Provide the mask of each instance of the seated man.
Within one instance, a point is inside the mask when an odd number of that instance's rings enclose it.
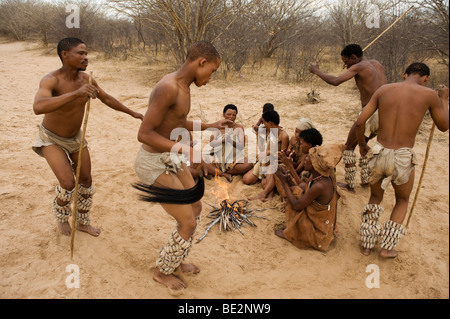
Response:
[[[266,202],[268,199],[272,199],[274,187],[275,187],[274,174],[277,169],[273,167],[277,164],[274,160],[267,160],[270,159],[275,159],[280,151],[284,150],[288,147],[289,141],[289,135],[279,126],[280,118],[276,111],[268,111],[263,114],[263,123],[265,127],[265,141],[262,152],[261,152],[257,163],[255,164],[254,169],[249,171],[244,175],[243,180],[244,184],[249,185],[255,184],[259,180],[261,180],[261,184],[264,190],[256,196],[248,198],[250,200],[259,199]],[[263,130],[259,130],[257,134],[260,135]],[[257,145],[260,145],[259,140]]]
[[[276,174],[280,179],[284,188],[288,201],[288,206],[286,209],[286,227],[283,229],[276,229],[275,234],[280,237],[286,239],[299,248],[313,248],[322,251],[327,251],[335,236],[337,205],[339,194],[337,193],[334,169],[341,159],[346,145],[339,144],[319,146],[311,148],[305,160],[305,169],[311,172],[311,179],[307,186],[304,182],[298,186],[288,184],[288,174],[282,171],[282,167],[277,170]]]
[[[215,130],[210,139],[210,144],[213,148],[211,151],[211,164],[207,165],[209,175],[210,174],[216,174],[224,177],[231,182],[233,175],[243,175],[253,168],[253,163],[249,163],[244,154],[245,140],[244,129],[242,125],[235,122],[237,116],[238,110],[236,106],[232,104],[229,104],[224,107],[223,113],[223,117],[233,123],[227,127],[220,130]]]

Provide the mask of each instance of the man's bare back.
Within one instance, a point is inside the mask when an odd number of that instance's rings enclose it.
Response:
[[[415,137],[423,120],[426,111],[434,104],[439,103],[435,91],[431,89],[415,83],[409,83],[403,82],[401,83],[389,84],[382,88],[378,94],[378,109],[380,121],[380,128],[378,137],[378,141],[384,146],[391,149],[398,149],[402,147],[406,147],[413,148],[415,141]]]
[[[448,99],[449,93],[448,88],[440,87],[437,93],[425,86],[429,79],[430,73],[429,67],[422,63],[413,63],[406,70],[403,75],[404,82],[385,85],[378,89],[361,113],[356,123],[356,131],[361,157],[365,158],[370,149],[364,136],[365,124],[368,118],[378,110],[380,122],[378,137],[378,143],[374,147],[374,151],[370,158],[371,174],[370,183],[371,193],[368,204],[363,208],[360,232],[361,236],[360,245],[361,253],[366,256],[370,254],[378,240],[376,236],[380,233],[381,243],[380,257],[394,258],[398,255],[395,249],[400,238],[406,234],[406,229],[402,224],[406,216],[410,195],[414,186],[415,170],[415,154],[412,149],[415,143],[415,138],[427,110],[429,110],[434,123],[439,130],[447,131],[449,127]],[[395,203],[389,220],[385,222],[383,231],[377,220],[384,209],[381,205],[388,182],[392,184],[395,194]]]
[[[384,69],[378,61],[374,60],[363,60],[355,65],[350,68],[350,69],[354,67],[357,72],[355,76],[355,81],[360,93],[361,102],[362,108],[368,103],[370,99],[377,89],[386,83],[386,78]]]
[[[371,101],[366,107],[357,122],[357,125],[362,126],[362,121],[369,115],[378,110],[380,122],[379,133],[377,139],[384,147],[392,149],[398,149],[403,147],[412,148],[415,143],[415,138],[424,117],[428,109],[439,130],[448,130],[448,109],[446,110],[447,118],[445,118],[445,108],[443,99],[448,98],[448,89],[440,89],[438,94],[433,90],[420,83],[420,77],[413,75],[408,77],[405,81],[398,83],[388,84],[380,88],[374,95]],[[360,140],[360,146],[365,144]]]

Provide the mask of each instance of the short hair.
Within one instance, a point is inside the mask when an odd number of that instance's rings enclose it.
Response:
[[[430,71],[429,67],[425,64],[424,63],[416,62],[417,63],[412,63],[412,64],[408,66],[404,73],[408,75],[415,74],[419,74],[421,77],[426,76],[430,76]]]
[[[353,54],[359,58],[360,58],[363,56],[363,52],[359,44],[348,44],[341,52],[341,56],[351,57]]]
[[[229,104],[225,106],[223,110],[223,113],[227,113],[225,112],[229,109],[235,110],[237,115],[238,111],[237,107],[233,104]]]
[[[77,38],[69,37],[70,38],[65,38],[59,41],[58,45],[57,46],[57,53],[61,60],[62,62],[62,54],[61,56],[62,51],[69,51],[80,44],[85,44],[82,40]]]
[[[262,118],[267,122],[271,122],[275,124],[275,125],[279,125],[280,121],[280,119],[279,115],[276,111],[272,110],[270,110],[268,111],[263,113]]]
[[[189,46],[187,53],[186,60],[191,61],[193,61],[201,57],[205,58],[208,62],[216,61],[214,60],[218,59],[220,60],[220,55],[216,49],[212,44],[211,42],[204,40],[196,42]]]
[[[322,145],[323,139],[321,134],[317,129],[313,128],[312,128],[310,129],[309,129],[301,131],[300,136],[304,141],[312,145],[312,147],[318,146]]]
[[[263,113],[267,112],[268,111],[274,111],[274,105],[270,103],[265,103],[263,107]]]

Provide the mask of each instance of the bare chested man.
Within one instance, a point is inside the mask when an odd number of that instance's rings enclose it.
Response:
[[[154,88],[151,94],[148,108],[138,134],[138,140],[143,144],[137,155],[135,166],[136,173],[143,184],[149,185],[148,189],[158,189],[160,195],[172,192],[179,192],[166,202],[157,199],[166,212],[176,220],[177,226],[170,235],[167,243],[162,249],[156,261],[156,268],[153,275],[153,279],[172,289],[178,290],[186,287],[186,283],[177,275],[177,271],[199,273],[199,268],[192,264],[183,263],[191,248],[194,232],[200,220],[202,205],[200,200],[203,192],[198,196],[198,184],[203,181],[202,177],[196,184],[187,165],[189,161],[205,171],[204,164],[201,154],[186,143],[176,142],[177,136],[171,136],[176,129],[183,128],[191,132],[194,128],[194,122],[186,120],[190,109],[190,86],[193,82],[198,87],[206,85],[209,81],[212,75],[220,67],[220,56],[212,44],[206,41],[199,41],[190,46],[185,63],[181,66],[179,70],[163,77]],[[201,129],[214,128],[221,129],[233,123],[225,119],[211,124],[201,123]],[[181,194],[186,197],[187,203],[181,203],[176,201]]]
[[[430,69],[423,63],[413,63],[408,67],[403,75],[404,82],[385,85],[378,89],[357,119],[357,134],[361,157],[370,159],[369,166],[371,170],[370,180],[371,195],[368,203],[362,211],[361,236],[360,246],[362,254],[369,255],[377,242],[379,234],[381,238],[381,248],[380,255],[384,257],[396,257],[397,253],[394,249],[402,236],[406,234],[406,230],[402,224],[406,215],[410,195],[414,184],[415,168],[416,161],[413,149],[416,136],[425,114],[429,111],[434,122],[439,130],[444,132],[449,129],[448,88],[442,87],[438,90],[438,94],[433,90],[425,87],[430,75]],[[396,200],[390,218],[384,225],[384,230],[378,222],[378,218],[384,210],[380,204],[383,198],[384,192],[390,182],[393,186]],[[370,150],[364,137],[365,125],[368,118],[378,110],[380,120],[379,131],[376,144]]]
[[[350,44],[345,47],[340,54],[347,71],[337,77],[323,73],[317,65],[310,65],[310,71],[318,76],[327,83],[336,86],[353,78],[360,93],[362,109],[366,106],[372,96],[377,89],[386,83],[386,77],[384,68],[377,60],[367,60],[363,58],[363,52],[360,46],[356,44]],[[343,157],[343,161],[345,164],[345,178],[346,184],[338,183],[339,186],[348,190],[354,192],[356,177],[356,155],[354,151],[358,143],[356,136],[356,121],[349,132]],[[365,134],[368,141],[376,136],[378,128],[378,114],[376,113],[368,121]],[[368,183],[368,176],[367,163],[364,159],[360,159],[361,175],[361,184],[365,187]]]
[[[38,154],[44,157],[58,180],[59,184],[56,188],[56,196],[53,202],[53,209],[61,233],[68,236],[72,231],[68,220],[72,212],[70,205],[74,194],[75,180],[74,171],[77,166],[82,133],[80,130],[88,98],[98,98],[105,104],[111,108],[128,114],[142,120],[143,115],[131,110],[101,89],[94,79],[91,86],[89,82],[89,75],[83,72],[88,67],[87,48],[83,41],[76,38],[65,38],[60,41],[57,48],[57,52],[63,64],[61,68],[43,77],[34,101],[33,108],[36,115],[45,114],[39,129],[37,140],[33,148]],[[91,226],[89,216],[94,190],[92,183],[90,154],[87,147],[82,153],[79,186],[77,221],[77,229],[95,236],[100,235],[100,230]]]

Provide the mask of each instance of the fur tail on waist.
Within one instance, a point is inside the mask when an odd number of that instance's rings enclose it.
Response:
[[[154,202],[174,204],[191,204],[198,201],[203,197],[204,193],[204,181],[203,177],[200,177],[197,182],[195,186],[189,189],[183,190],[166,188],[162,188],[150,185],[147,185],[139,183],[135,183],[131,186],[143,192],[140,196],[140,200],[148,202]]]

